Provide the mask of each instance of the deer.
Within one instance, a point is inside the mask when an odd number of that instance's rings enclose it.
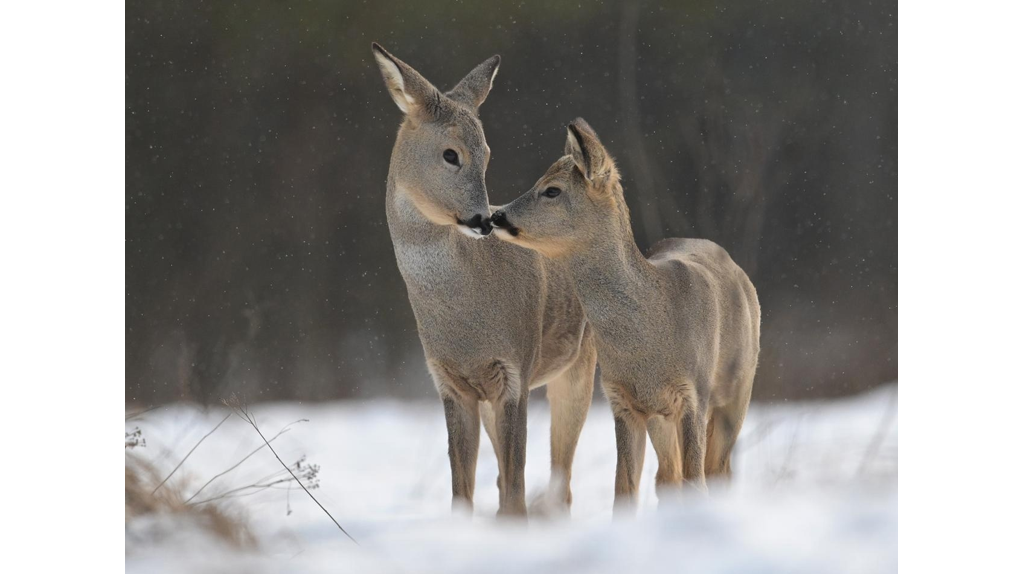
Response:
[[[447,429],[453,506],[472,510],[481,421],[491,442],[498,461],[499,516],[526,516],[525,480],[527,400],[530,390],[545,385],[551,411],[551,478],[547,495],[560,508],[568,509],[572,501],[570,482],[574,452],[592,400],[596,365],[596,347],[566,266],[489,236],[491,208],[484,179],[490,156],[478,110],[489,94],[501,60],[494,55],[473,69],[452,90],[442,93],[414,69],[373,42],[372,51],[389,94],[404,115],[392,152],[385,196],[386,216],[397,262],[414,313],[428,369],[442,403]]]
[[[569,124],[564,153],[526,193],[493,213],[490,222],[500,240],[536,251],[548,260],[566,264],[595,336],[603,390],[613,411],[617,453],[613,514],[626,517],[636,512],[637,494],[648,433],[659,460],[655,487],[660,501],[668,492],[707,494],[707,478],[731,478],[731,455],[749,406],[759,352],[760,306],[752,281],[720,245],[705,239],[666,238],[653,245],[647,258],[642,255],[635,241],[617,167],[592,128],[580,117]]]

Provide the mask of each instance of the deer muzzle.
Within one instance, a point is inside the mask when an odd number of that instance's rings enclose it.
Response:
[[[494,227],[505,231],[515,238],[519,233],[519,229],[509,221],[507,216],[504,210],[499,210],[490,216],[490,225]]]
[[[477,213],[467,220],[456,218],[457,225],[470,229],[469,230],[473,233],[479,236],[485,236],[490,234],[492,230],[492,226],[490,220],[487,216]]]

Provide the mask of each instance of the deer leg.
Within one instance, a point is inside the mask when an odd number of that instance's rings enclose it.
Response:
[[[745,375],[740,384],[741,392],[728,404],[715,408],[712,412],[708,425],[708,437],[707,452],[705,460],[705,470],[708,477],[727,481],[731,480],[732,471],[731,466],[731,456],[748,409],[754,373],[752,370]]]
[[[493,450],[498,461],[498,470],[497,485],[499,492],[499,497],[501,496],[502,486],[502,478],[505,472],[502,465],[502,458],[499,454],[499,442],[494,406],[492,402],[486,402],[481,404],[480,409],[480,413],[484,428],[491,442]]]
[[[547,395],[551,410],[551,476],[549,488],[567,506],[571,506],[572,496],[570,485],[574,455],[580,434],[588,414],[593,395],[594,376],[596,364],[596,352],[591,343],[584,348],[571,367],[556,380],[548,384]]]
[[[475,474],[479,443],[479,433],[480,425],[477,399],[450,393],[442,393],[442,397],[448,433],[449,454],[452,480],[453,508],[463,504],[472,509],[475,483]]]
[[[706,494],[707,490],[705,475],[706,439],[707,427],[705,410],[697,407],[690,407],[684,413],[679,425],[680,443],[682,447],[682,462],[683,478],[687,487]]]
[[[659,415],[650,417],[647,422],[647,430],[658,458],[658,470],[656,476],[656,490],[660,501],[678,490],[682,482],[682,464],[678,430],[675,422]]]
[[[614,517],[625,517],[635,515],[639,483],[641,474],[646,443],[646,430],[644,420],[637,414],[631,410],[613,407],[614,411],[617,457],[615,488]]]
[[[482,385],[493,407],[497,457],[499,466],[499,515],[526,515],[525,491],[525,471],[527,427],[526,423],[527,411],[528,387],[521,381],[521,377],[526,378],[517,367],[497,359],[488,368]]]
[[[501,398],[495,406],[495,419],[498,438],[498,454],[501,479],[499,506],[498,515],[526,515],[525,490],[525,466],[527,429],[526,425],[527,405],[527,392]]]

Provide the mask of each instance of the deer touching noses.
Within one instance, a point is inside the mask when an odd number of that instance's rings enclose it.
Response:
[[[472,230],[480,235],[485,236],[491,233],[492,227],[490,219],[480,214],[476,214],[465,223]]]
[[[499,210],[492,215],[490,219],[490,224],[494,227],[506,230],[510,235],[514,236],[518,235],[519,229],[508,221],[506,214],[503,210]]]

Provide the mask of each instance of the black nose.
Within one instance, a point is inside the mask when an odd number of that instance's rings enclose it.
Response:
[[[491,216],[490,221],[494,227],[503,229],[509,234],[514,237],[519,235],[519,229],[509,221],[504,211],[498,211]]]
[[[480,214],[476,214],[466,222],[467,226],[477,231],[482,235],[486,236],[493,230],[489,219]]]
[[[506,228],[509,224],[505,212],[499,210],[492,215],[490,219],[490,223],[495,227],[502,228]]]

